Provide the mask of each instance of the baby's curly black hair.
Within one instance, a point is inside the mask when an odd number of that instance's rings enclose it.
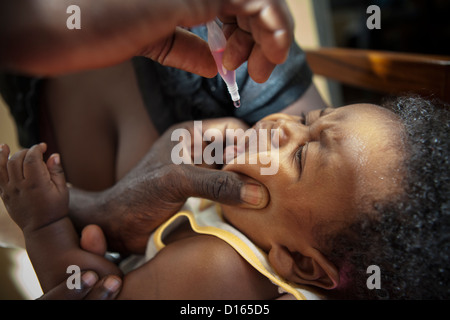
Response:
[[[387,101],[382,105],[397,114],[405,129],[405,142],[408,154],[404,162],[405,178],[404,193],[399,197],[372,204],[377,214],[369,213],[360,214],[361,219],[326,238],[323,244],[328,249],[325,255],[341,270],[346,270],[345,279],[352,279],[343,287],[326,293],[332,298],[369,299],[450,299],[450,221],[449,158],[449,107],[438,101],[431,101],[415,96],[406,96]],[[366,282],[371,274],[366,272],[370,264],[380,267],[381,289],[369,289]]]

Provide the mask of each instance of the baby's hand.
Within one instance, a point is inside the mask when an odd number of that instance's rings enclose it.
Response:
[[[8,160],[10,151],[8,145],[0,145],[0,195],[11,217],[18,225],[25,232],[33,231],[65,217],[68,213],[69,195],[60,161],[59,154],[51,155],[46,164],[43,160],[43,155],[47,147],[44,142],[31,148],[19,151]]]

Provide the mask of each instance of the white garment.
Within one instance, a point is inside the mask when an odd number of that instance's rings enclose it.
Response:
[[[200,234],[206,234],[215,236],[225,241],[231,246],[251,265],[258,271],[273,283],[279,287],[280,293],[286,292],[293,295],[296,299],[303,300],[310,300],[321,299],[318,295],[306,287],[289,282],[281,278],[270,265],[266,254],[256,246],[243,234],[222,219],[220,206],[212,202],[207,200],[195,198],[189,198],[182,210],[163,224],[150,236],[147,247],[144,259],[140,258],[135,258],[129,259],[126,263],[121,266],[125,273],[131,269],[136,268],[152,258],[165,246],[163,239],[182,223],[188,221],[193,231]]]

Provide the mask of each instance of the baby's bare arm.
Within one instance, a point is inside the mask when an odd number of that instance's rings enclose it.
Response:
[[[41,228],[24,234],[28,254],[41,284],[44,294],[56,286],[69,276],[67,272],[67,268],[72,265],[78,266],[81,271],[88,270],[95,271],[100,278],[110,274],[121,276],[121,271],[117,266],[103,257],[86,251],[80,248],[79,244],[80,240],[69,218],[66,217]]]
[[[107,274],[120,274],[119,269],[113,264],[102,257],[82,250],[79,246],[79,238],[68,216],[68,192],[64,176],[58,155],[52,156],[47,162],[43,162],[43,154],[46,149],[46,144],[40,144],[28,149],[21,150],[9,159],[9,148],[5,145],[0,146],[0,194],[11,217],[23,231],[26,248],[45,293],[68,277],[66,271],[68,266],[73,265],[79,266],[81,270],[94,270],[101,277]]]
[[[25,246],[23,235],[22,231],[10,217],[2,201],[0,199],[0,246],[5,247],[9,247],[24,248]]]
[[[272,283],[253,268],[230,246],[220,239],[213,236],[203,235],[195,235],[169,244],[164,248],[151,260],[139,268],[126,275],[123,282],[123,288],[118,298],[123,299],[193,299],[197,300],[226,299],[274,299],[279,295],[277,289]]]

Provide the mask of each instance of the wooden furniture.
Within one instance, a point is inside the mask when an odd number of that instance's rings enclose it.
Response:
[[[308,62],[314,73],[337,81],[344,84],[388,94],[399,94],[414,93],[426,96],[435,96],[450,104],[450,56],[435,56],[415,54],[396,53],[392,52],[337,48],[321,48],[316,50],[305,50]]]

